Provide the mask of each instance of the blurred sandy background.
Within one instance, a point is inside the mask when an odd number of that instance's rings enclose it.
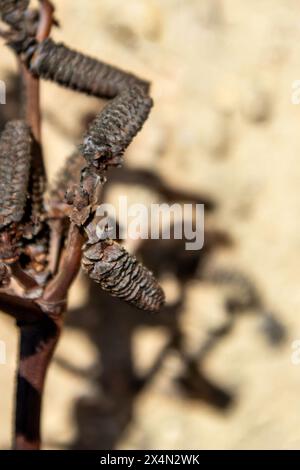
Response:
[[[240,316],[232,332],[224,338],[205,360],[204,371],[211,380],[235,395],[233,403],[223,410],[202,399],[192,399],[177,391],[173,378],[183,366],[181,359],[173,350],[166,355],[156,376],[123,409],[122,399],[106,396],[101,387],[101,348],[93,331],[101,333],[101,325],[109,320],[110,304],[106,298],[98,300],[103,323],[98,324],[96,309],[80,317],[82,327],[75,327],[70,320],[57,351],[58,360],[53,364],[49,374],[45,396],[43,430],[44,448],[71,448],[76,443],[79,448],[99,448],[109,445],[119,448],[200,449],[233,449],[300,448],[299,409],[300,367],[291,363],[292,342],[300,337],[300,218],[300,164],[300,106],[291,105],[292,82],[300,78],[300,0],[100,0],[65,0],[55,2],[62,27],[52,35],[73,47],[138,74],[151,80],[155,107],[143,130],[126,154],[129,167],[153,169],[168,185],[209,197],[218,204],[212,218],[215,226],[223,229],[235,240],[232,249],[216,253],[217,261],[244,271],[255,281],[267,305],[287,329],[287,339],[277,347],[271,347],[260,332],[258,316],[245,314]],[[46,82],[43,86],[44,134],[48,169],[52,176],[79,137],[83,113],[96,111],[99,106],[97,100],[74,94]],[[180,320],[188,345],[200,344],[209,328],[223,322],[224,312],[221,290],[191,279],[187,286],[186,297]],[[0,339],[7,342],[7,366],[0,365],[0,448],[10,448],[12,428],[12,399],[17,341],[15,326],[8,318],[0,316]],[[168,328],[142,325],[131,332],[132,360],[138,371],[147,371],[168,340]],[[87,282],[80,278],[72,290],[71,307],[78,313],[87,300]],[[116,324],[122,316],[122,327],[107,329],[115,336],[111,344],[117,349],[123,338],[126,308],[121,306],[113,318]],[[5,79],[7,72],[15,69],[14,59],[8,50],[1,47],[0,78]],[[157,200],[150,188],[125,188],[137,199]],[[170,297],[176,295],[176,285],[171,278],[167,291]],[[111,337],[103,338],[101,344],[107,347]]]

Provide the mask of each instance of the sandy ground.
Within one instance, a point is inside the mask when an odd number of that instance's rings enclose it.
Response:
[[[127,153],[129,167],[153,169],[172,187],[207,195],[219,204],[213,222],[234,238],[234,247],[216,255],[217,261],[224,265],[237,267],[250,275],[260,289],[267,304],[287,329],[287,340],[278,347],[270,347],[258,330],[259,322],[254,314],[240,317],[234,329],[206,359],[204,369],[211,379],[235,394],[234,404],[223,411],[202,400],[192,400],[175,392],[173,377],[182,365],[177,353],[168,353],[158,374],[133,401],[130,414],[116,430],[114,421],[93,419],[93,403],[100,399],[98,382],[91,375],[74,373],[55,362],[50,370],[45,397],[43,429],[45,448],[70,448],[80,434],[86,448],[90,438],[99,449],[103,445],[101,424],[116,437],[113,445],[118,448],[277,449],[300,448],[299,409],[300,367],[292,363],[292,342],[300,338],[300,292],[298,287],[300,273],[299,166],[300,142],[299,135],[300,107],[291,103],[292,83],[300,77],[300,9],[298,0],[128,0],[108,0],[96,1],[65,0],[57,3],[57,14],[63,28],[54,32],[54,37],[90,54],[151,79],[155,107],[148,122]],[[97,100],[76,95],[47,83],[43,85],[44,135],[48,169],[52,176],[73,146],[72,136],[78,135],[82,113],[97,110]],[[191,341],[201,341],[210,325],[221,322],[224,314],[221,294],[218,288],[207,288],[198,281],[188,283],[181,323]],[[0,448],[8,448],[11,443],[14,375],[17,333],[12,321],[0,316],[0,339],[7,343],[7,365],[0,365],[1,401]],[[67,327],[57,352],[60,358],[84,371],[97,369],[101,352],[84,328],[71,327]],[[146,370],[167,341],[168,333],[165,328],[140,327],[135,329],[132,338],[134,363],[139,370]],[[72,290],[71,307],[77,308],[84,304],[86,297],[86,282],[80,279]],[[8,50],[1,48],[0,78],[15,67]],[[144,189],[143,197],[152,197],[148,190]],[[91,411],[87,417],[82,409]]]

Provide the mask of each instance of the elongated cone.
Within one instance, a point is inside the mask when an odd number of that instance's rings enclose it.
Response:
[[[99,242],[84,250],[82,262],[83,269],[88,273],[89,277],[99,284],[102,289],[108,292],[113,296],[120,298],[132,304],[141,309],[151,311],[158,311],[164,302],[164,294],[161,288],[151,272],[140,263],[119,244],[111,240],[107,240]]]
[[[32,141],[29,127],[24,121],[20,120],[7,122],[0,139],[0,230],[10,224],[20,222],[23,217],[27,200],[31,155],[31,147]]]

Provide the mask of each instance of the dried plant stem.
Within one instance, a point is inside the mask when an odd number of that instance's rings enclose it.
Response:
[[[40,100],[40,87],[39,78],[33,76],[26,66],[22,64],[22,73],[24,82],[26,99],[25,116],[27,121],[31,128],[32,133],[34,138],[37,143],[41,144],[41,123]]]
[[[36,38],[38,42],[41,42],[48,37],[51,31],[52,24],[53,22],[53,18],[54,8],[52,4],[49,0],[41,0],[40,17],[40,19],[37,33]]]
[[[18,321],[26,322],[29,324],[36,322],[44,316],[44,313],[36,303],[31,300],[21,298],[9,293],[5,293],[1,292],[0,299],[0,310],[13,318]]]
[[[79,271],[82,253],[81,250],[84,240],[83,236],[78,226],[72,223],[69,230],[68,239],[66,245],[65,250],[58,273],[46,288],[43,297],[41,304],[49,308],[53,303],[53,308],[55,308],[55,303],[59,304],[66,301],[66,297],[69,289]]]
[[[58,340],[62,326],[62,317],[60,316],[55,320],[45,316],[40,321],[33,324],[26,324],[20,325],[20,359],[17,378],[16,429],[14,447],[17,450],[39,450],[41,440],[40,433],[40,421],[42,398],[46,373]]]
[[[18,450],[38,450],[40,446],[40,420],[43,389],[47,370],[60,334],[62,323],[61,310],[60,315],[53,317],[45,315],[41,318],[37,317],[36,322],[32,323],[22,322],[18,324],[20,328],[20,347],[17,380],[16,405],[15,432],[14,448]],[[26,98],[25,107],[26,122],[30,125],[34,141],[32,160],[32,169],[36,176],[46,182],[46,174],[43,157],[41,138],[40,84],[38,78],[34,77],[23,63],[21,67],[24,82]],[[37,34],[37,40],[42,41],[49,35],[52,23],[53,7],[47,0],[41,0],[40,21]]]
[[[40,80],[32,74],[23,63],[21,67],[24,82],[26,99],[25,114],[27,123],[30,125],[32,133],[36,143],[33,158],[33,166],[38,168],[39,166],[44,177],[46,176],[42,152],[41,141],[41,121],[40,98]],[[51,29],[54,9],[51,3],[47,0],[43,0],[41,3],[40,14],[40,20],[36,38],[38,42],[40,42],[47,38],[50,33]]]
[[[30,276],[23,270],[18,262],[14,263],[11,267],[12,275],[13,275],[15,279],[17,279],[20,284],[28,290],[36,288],[38,286],[35,280]]]
[[[63,222],[60,218],[56,220],[52,220],[49,224],[51,231],[49,245],[49,261],[48,268],[50,272],[54,275],[57,271],[61,253],[61,248],[63,237]]]
[[[70,230],[64,256],[58,274],[46,289],[41,304],[44,316],[32,324],[20,323],[20,356],[17,380],[16,428],[14,449],[19,450],[39,450],[41,441],[40,432],[40,421],[42,398],[46,373],[59,338],[63,322],[63,313],[66,306],[66,298],[68,290],[79,270],[83,238],[77,226],[72,224]]]
[[[20,153],[11,148],[11,143],[16,141],[14,133],[4,133],[2,154],[7,155],[7,162],[16,161],[21,169],[21,178],[15,167],[3,164],[0,173],[2,186],[6,191],[6,179],[12,185],[7,200],[0,222],[1,235],[0,272],[0,308],[17,320],[20,331],[20,348],[17,378],[15,434],[14,447],[19,450],[40,449],[40,419],[45,377],[61,331],[64,313],[67,307],[68,292],[82,264],[92,279],[98,282],[103,289],[139,308],[151,311],[158,311],[164,301],[164,294],[152,274],[122,247],[108,238],[96,243],[93,232],[96,228],[95,208],[98,202],[107,169],[121,164],[125,150],[142,127],[147,118],[153,103],[149,93],[149,83],[119,69],[72,50],[49,39],[53,20],[54,8],[49,0],[39,0],[41,14],[28,10],[29,0],[0,0],[1,19],[11,27],[7,34],[8,44],[19,56],[25,94],[25,124],[31,149],[22,148]],[[79,153],[67,163],[65,172],[59,180],[57,187],[50,195],[50,203],[47,209],[45,198],[47,177],[43,154],[41,126],[40,78],[48,79],[75,90],[111,100],[94,119],[84,137]],[[24,179],[24,164],[27,170],[28,179]],[[27,140],[21,137],[21,144],[26,144]],[[19,130],[20,124],[14,123],[15,127]]]

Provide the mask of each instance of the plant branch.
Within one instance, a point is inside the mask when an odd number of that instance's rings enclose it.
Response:
[[[62,327],[62,316],[54,320],[44,316],[40,321],[34,324],[20,324],[20,357],[17,380],[16,429],[14,447],[17,450],[39,450],[41,439],[40,432],[40,419],[43,393],[46,374],[48,367],[53,355]]]
[[[19,312],[23,304],[24,311],[17,316],[23,320],[18,322],[20,330],[20,348],[17,379],[15,437],[14,448],[19,450],[40,449],[40,421],[42,398],[46,373],[61,331],[62,323],[62,315],[55,318],[44,315],[38,320],[36,316],[37,311],[43,314],[42,310],[35,302],[27,303],[22,299],[19,306]],[[35,175],[36,181],[46,182],[46,174],[43,156],[41,137],[40,83],[38,78],[33,75],[24,64],[21,64],[26,96],[25,105],[25,114],[27,122],[31,128],[34,139],[34,145],[32,151],[32,170]],[[48,0],[41,0],[40,5],[40,18],[36,38],[39,43],[47,38],[50,33],[53,20],[53,13],[54,9]],[[35,323],[27,323],[26,318],[30,312],[36,317]],[[38,190],[45,189],[39,185]],[[5,305],[7,312],[9,305]],[[62,313],[62,306],[59,312]],[[4,298],[4,302],[9,300]]]
[[[0,310],[8,315],[12,317],[18,322],[22,320],[31,323],[37,322],[44,314],[39,306],[35,302],[31,300],[18,297],[5,292],[0,292]]]
[[[21,69],[23,77],[26,97],[25,106],[25,114],[26,120],[30,127],[36,144],[33,153],[33,167],[41,170],[42,175],[46,178],[45,168],[43,158],[41,143],[41,121],[40,98],[40,82],[39,78],[33,75],[23,63]],[[53,15],[54,9],[51,3],[47,0],[41,0],[40,17],[36,38],[38,42],[41,42],[47,38],[50,33],[53,20]]]
[[[36,36],[37,42],[41,42],[46,39],[49,35],[50,34],[53,21],[54,6],[52,4],[49,0],[41,0],[40,3],[41,4],[40,9],[40,19]]]
[[[46,288],[40,305],[61,302],[66,300],[67,293],[72,283],[77,275],[80,268],[81,255],[82,255],[81,251],[84,240],[84,238],[79,229],[73,222],[70,226],[67,242],[58,273]]]
[[[28,290],[30,290],[38,287],[38,286],[37,282],[22,269],[19,263],[20,262],[17,262],[11,265],[11,271],[13,276],[22,286]]]

